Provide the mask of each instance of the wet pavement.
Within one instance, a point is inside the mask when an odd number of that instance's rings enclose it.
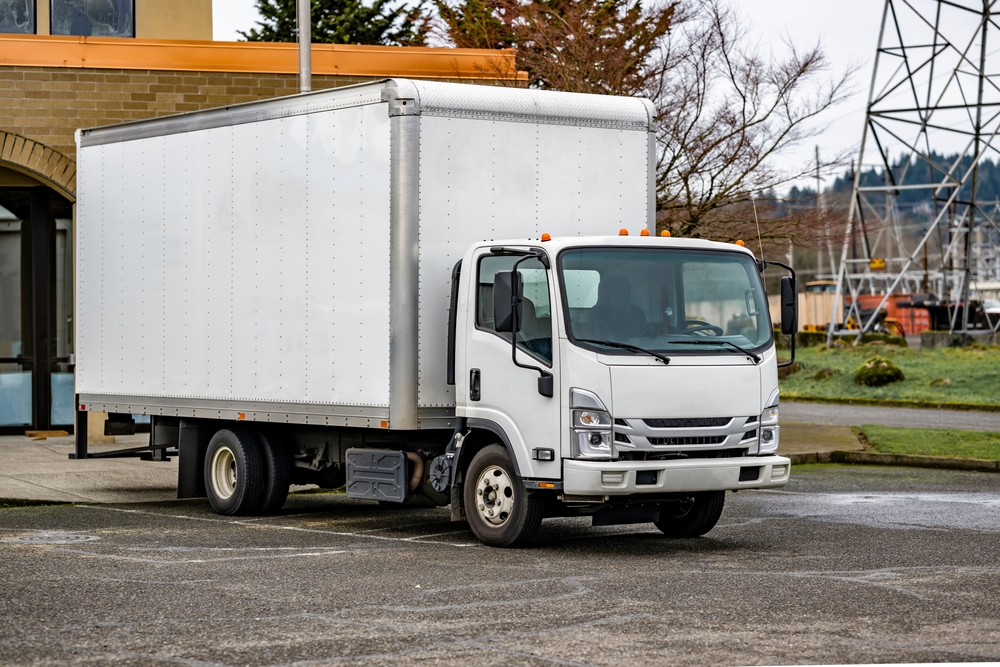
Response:
[[[281,516],[243,519],[214,516],[203,501],[116,505],[67,505],[0,509],[0,664],[243,665],[406,664],[431,661],[446,665],[487,661],[490,665],[775,664],[1000,660],[1000,475],[884,467],[795,466],[791,483],[781,491],[729,493],[720,525],[703,539],[665,540],[651,524],[593,528],[586,519],[547,520],[529,549],[501,550],[480,546],[463,524],[449,523],[447,510],[385,508],[330,493],[293,496]]]

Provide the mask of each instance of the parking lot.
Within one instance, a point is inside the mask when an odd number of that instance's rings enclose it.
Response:
[[[480,546],[462,524],[449,523],[446,509],[389,509],[331,494],[305,494],[292,497],[281,516],[247,519],[214,516],[204,501],[114,505],[58,505],[0,509],[0,615],[4,620],[0,662],[10,664],[320,665],[341,663],[536,664],[749,664],[1000,660],[1000,476],[900,468],[820,466],[800,468],[783,491],[730,493],[720,525],[703,539],[666,540],[649,524],[593,529],[585,519],[547,520],[530,549],[502,550]]]

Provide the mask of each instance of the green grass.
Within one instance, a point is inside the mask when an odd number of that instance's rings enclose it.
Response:
[[[797,350],[796,355],[801,369],[780,382],[782,399],[845,401],[880,401],[949,407],[1000,409],[1000,346],[918,350],[886,345],[863,345],[856,348],[836,349],[813,347]],[[853,384],[853,375],[857,367],[876,354],[889,358],[904,372],[905,380],[882,387],[866,387]],[[828,368],[833,372],[828,378],[816,379],[817,372]],[[932,386],[932,382],[946,377],[950,382]]]
[[[939,429],[919,429],[888,427],[867,424],[861,427],[861,432],[873,447],[875,452],[898,454],[907,454],[996,460],[1000,460],[1000,433]]]

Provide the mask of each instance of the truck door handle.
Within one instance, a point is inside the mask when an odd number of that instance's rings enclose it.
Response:
[[[480,369],[476,368],[471,370],[470,375],[470,401],[480,401],[481,395],[481,376]]]

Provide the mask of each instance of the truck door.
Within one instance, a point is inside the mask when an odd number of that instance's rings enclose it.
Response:
[[[560,466],[556,456],[549,462],[539,461],[535,449],[559,450],[559,376],[554,371],[558,346],[553,341],[553,296],[550,273],[537,258],[524,259],[524,255],[484,253],[474,257],[472,276],[474,293],[470,295],[470,317],[466,329],[464,389],[459,383],[459,406],[464,404],[466,417],[489,420],[504,430],[514,451],[519,473],[524,478],[537,477],[559,478]],[[493,294],[495,273],[511,270],[519,259],[518,272],[523,280],[522,327],[516,335],[518,362],[534,366],[554,375],[553,398],[539,394],[539,372],[514,365],[509,332],[499,333],[494,329]]]

